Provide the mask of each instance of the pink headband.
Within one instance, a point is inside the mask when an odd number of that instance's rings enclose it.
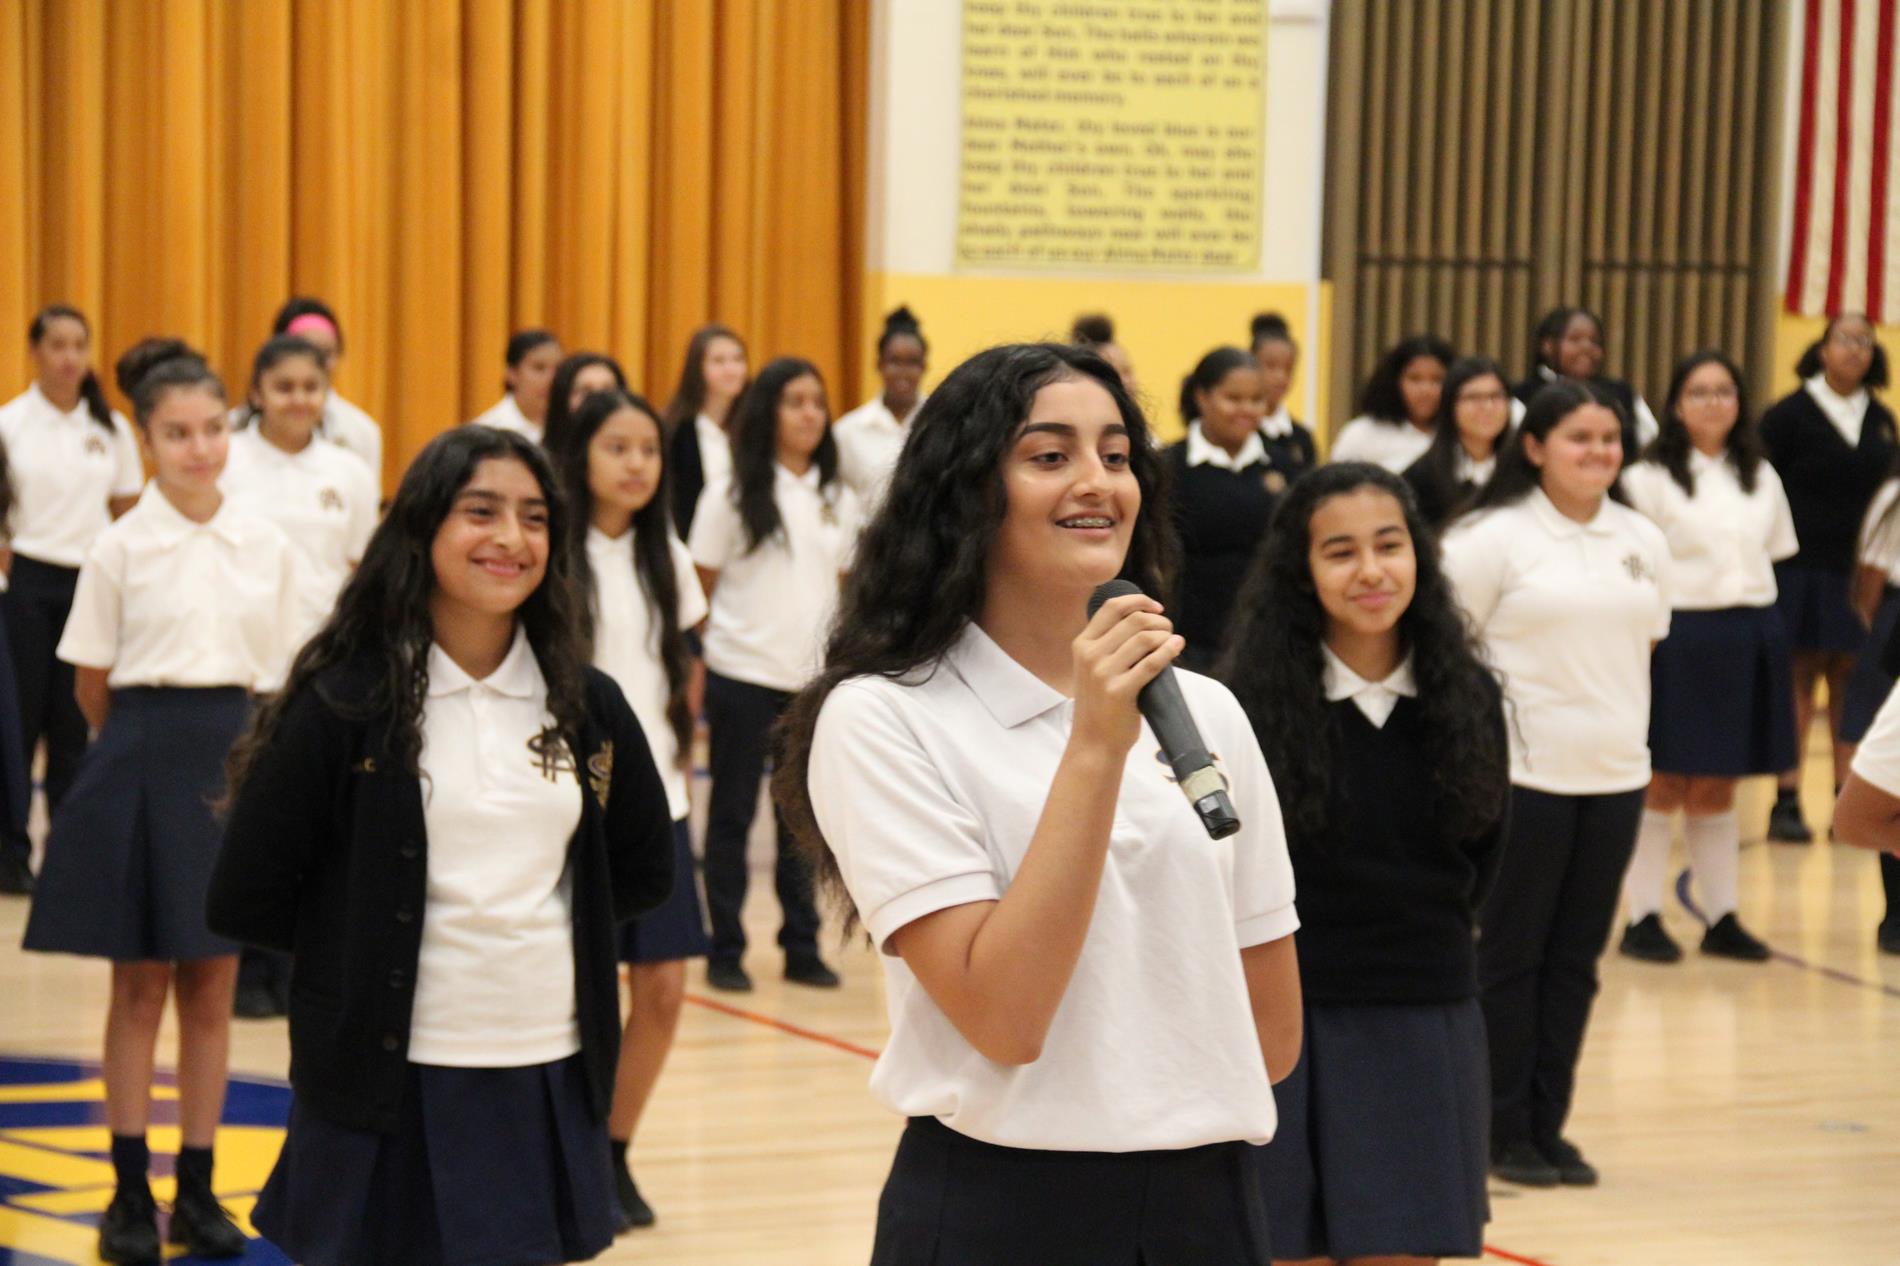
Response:
[[[333,339],[338,337],[337,326],[331,321],[318,313],[305,313],[293,319],[285,328],[286,334],[295,336],[314,331],[326,333]]]

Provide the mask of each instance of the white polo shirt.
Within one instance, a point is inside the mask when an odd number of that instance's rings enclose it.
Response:
[[[587,536],[587,556],[593,576],[595,612],[594,665],[615,678],[641,726],[666,789],[671,815],[676,822],[687,818],[690,806],[687,775],[681,766],[677,738],[666,716],[669,691],[651,607],[634,566],[634,529],[615,539],[591,527]],[[708,606],[689,553],[669,527],[666,537],[678,588],[678,627],[689,630],[707,616]]]
[[[777,466],[774,493],[783,523],[779,532],[748,553],[744,527],[728,481],[706,485],[698,503],[688,542],[695,565],[720,572],[713,596],[703,652],[708,669],[727,678],[780,691],[799,690],[819,668],[823,641],[836,608],[840,575],[846,568],[860,523],[859,502],[841,480],[822,488],[815,464],[803,477]]]
[[[933,1116],[969,1137],[1010,1147],[1108,1152],[1184,1148],[1231,1139],[1266,1143],[1278,1123],[1241,965],[1240,950],[1290,935],[1298,924],[1281,815],[1271,779],[1245,714],[1223,685],[1177,668],[1176,673],[1201,732],[1226,775],[1243,829],[1224,841],[1211,840],[1178,787],[1148,727],[1127,757],[1100,892],[1082,952],[1036,1062],[1012,1067],[987,1060],[966,1041],[888,944],[892,933],[926,915],[952,906],[1000,899],[1025,856],[1072,728],[1074,702],[1044,684],[972,624],[932,673],[919,672],[905,683],[874,677],[852,679],[830,693],[819,716],[810,757],[809,786],[817,819],[866,926],[883,953],[892,1034],[870,1078],[873,1097],[901,1116]]]
[[[1335,437],[1328,456],[1330,462],[1359,461],[1377,464],[1395,473],[1401,473],[1423,455],[1432,442],[1433,434],[1406,422],[1393,423],[1362,414],[1348,422]]]
[[[1895,500],[1900,494],[1900,480],[1888,480],[1876,493],[1872,499],[1863,522],[1860,538],[1859,564],[1884,572],[1889,585],[1900,584],[1900,514],[1893,511]]]
[[[328,619],[343,588],[377,526],[380,492],[368,468],[358,458],[334,445],[314,440],[298,453],[288,453],[265,438],[255,421],[231,436],[227,464],[219,482],[231,505],[277,524],[287,535],[300,558],[299,616],[290,640],[294,652]]]
[[[153,482],[132,508],[100,534],[80,571],[71,610],[56,652],[61,661],[107,671],[111,688],[142,686],[193,687],[240,686],[260,692],[280,686],[298,613],[299,569],[293,544],[276,525],[225,500],[211,520],[200,525],[179,512]]]
[[[342,397],[332,389],[326,402],[319,428],[319,435],[359,457],[372,474],[380,492],[383,470],[383,435],[380,427],[364,410]]]
[[[520,408],[511,392],[503,396],[498,402],[470,421],[470,425],[484,425],[520,434],[539,444],[544,440],[544,426],[531,421]]]
[[[1443,568],[1504,679],[1512,741],[1511,780],[1530,789],[1565,795],[1606,794],[1644,787],[1649,779],[1650,656],[1652,644],[1669,633],[1670,555],[1662,531],[1644,516],[1607,498],[1587,526],[1563,516],[1538,489],[1521,502],[1458,520],[1443,540]]]
[[[1791,511],[1778,474],[1765,459],[1758,464],[1753,492],[1744,490],[1733,464],[1725,457],[1713,458],[1693,448],[1688,459],[1695,495],[1685,492],[1662,464],[1640,460],[1623,471],[1622,487],[1632,506],[1662,529],[1670,554],[1670,599],[1678,610],[1712,610],[1773,605],[1778,591],[1772,563],[1793,556],[1799,549]]]
[[[579,1051],[568,851],[582,816],[581,783],[564,745],[557,760],[547,761],[528,745],[549,721],[546,683],[525,633],[518,628],[511,649],[494,673],[476,682],[436,645],[430,647],[420,755],[427,847],[427,889],[407,1057],[414,1063],[460,1067],[514,1067],[554,1062]]]
[[[837,419],[833,426],[833,434],[839,450],[840,474],[869,513],[880,503],[908,434],[908,429],[926,398],[922,396],[901,421],[890,411],[881,394]]]
[[[730,480],[733,468],[731,442],[727,432],[709,416],[702,412],[695,416],[695,432],[701,456],[701,468],[705,486]]]
[[[1889,692],[1857,749],[1851,764],[1852,772],[1868,783],[1890,796],[1900,797],[1900,702],[1900,689]]]
[[[138,442],[126,417],[114,411],[110,430],[91,416],[83,397],[75,408],[65,412],[52,405],[35,381],[26,391],[0,408],[0,441],[5,447],[15,499],[10,528],[14,553],[40,562],[70,568],[79,568],[100,532],[112,521],[108,504],[112,497],[136,496],[145,482]]]

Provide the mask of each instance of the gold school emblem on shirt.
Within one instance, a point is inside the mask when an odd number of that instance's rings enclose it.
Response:
[[[1623,567],[1634,581],[1655,583],[1657,579],[1654,569],[1639,555],[1633,553],[1626,556],[1622,561]]]
[[[551,737],[544,732],[531,737],[526,745],[535,758],[541,775],[549,782],[558,782],[561,775],[577,772],[576,764],[565,740],[557,735]]]
[[[613,742],[607,741],[587,762],[587,767],[589,783],[602,810],[607,808],[613,762]]]
[[[109,450],[104,440],[96,435],[88,435],[84,442],[84,453],[89,457],[107,456]]]
[[[1289,483],[1281,471],[1269,469],[1263,477],[1263,484],[1266,490],[1271,494],[1277,495],[1285,491]]]
[[[341,494],[335,488],[325,487],[320,490],[317,497],[319,508],[326,511],[334,511],[341,512],[346,508]]]
[[[835,506],[831,501],[827,500],[821,504],[820,515],[821,522],[826,526],[835,526],[839,523],[838,514]]]

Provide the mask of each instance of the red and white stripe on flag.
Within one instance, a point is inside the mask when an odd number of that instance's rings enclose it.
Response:
[[[1789,311],[1810,315],[1833,315],[1843,311],[1865,311],[1880,323],[1900,322],[1900,162],[1900,127],[1895,127],[1894,71],[1900,50],[1900,0],[1803,0],[1801,81],[1786,302]]]

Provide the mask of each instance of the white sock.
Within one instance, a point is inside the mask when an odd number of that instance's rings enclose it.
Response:
[[[1695,890],[1706,917],[1711,924],[1738,909],[1739,861],[1739,828],[1733,811],[1718,814],[1686,816],[1684,832]]]
[[[1661,911],[1670,857],[1672,815],[1646,809],[1642,814],[1635,847],[1624,879],[1623,888],[1626,922],[1633,923]]]

